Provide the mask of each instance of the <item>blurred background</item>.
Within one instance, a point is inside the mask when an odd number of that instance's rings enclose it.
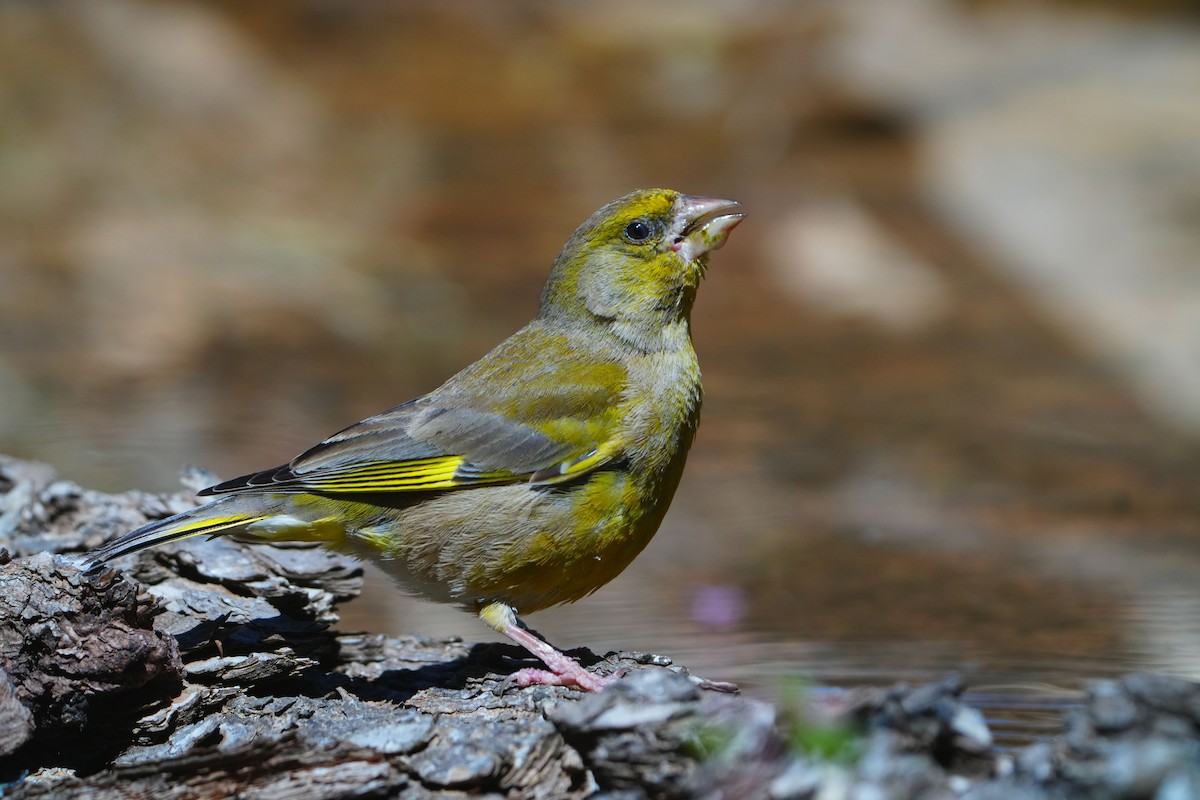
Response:
[[[175,490],[184,463],[229,477],[282,462],[338,428],[429,390],[530,319],[550,264],[571,230],[598,206],[640,185],[739,198],[752,215],[714,259],[693,319],[706,385],[705,415],[682,486],[662,531],[633,567],[590,599],[530,620],[558,646],[662,652],[706,675],[764,691],[793,673],[836,684],[934,677],[959,668],[981,695],[1035,697],[1075,690],[1085,678],[1142,667],[1200,676],[1200,14],[1191,2],[1062,2],[673,0],[659,3],[328,0],[270,3],[97,0],[0,3],[0,452],[51,462],[63,476],[102,490]],[[467,614],[406,599],[379,578],[343,613],[344,628],[485,639],[490,633]]]

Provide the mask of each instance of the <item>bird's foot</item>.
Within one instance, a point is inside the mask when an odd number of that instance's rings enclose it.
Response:
[[[619,678],[622,673],[609,676],[603,676],[590,672],[572,658],[551,645],[539,636],[522,625],[509,606],[499,603],[493,603],[482,610],[480,615],[483,620],[541,660],[550,669],[526,668],[518,671],[504,680],[497,692],[502,693],[513,684],[522,687],[537,685],[574,686],[586,691],[598,691]]]
[[[536,685],[561,686],[573,686],[589,692],[598,691],[618,679],[618,675],[601,675],[590,672],[577,663],[572,662],[574,668],[563,671],[554,671],[535,668],[524,668],[508,676],[501,685],[500,692],[513,685],[523,688]]]

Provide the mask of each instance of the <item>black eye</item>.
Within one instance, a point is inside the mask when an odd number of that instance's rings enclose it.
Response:
[[[643,219],[636,219],[628,224],[624,230],[624,234],[629,241],[636,243],[640,243],[649,239],[653,232],[651,224],[647,221]]]

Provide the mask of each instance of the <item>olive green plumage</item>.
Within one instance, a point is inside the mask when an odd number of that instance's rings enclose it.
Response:
[[[459,604],[526,646],[550,665],[552,671],[522,670],[517,683],[550,682],[598,688],[603,682],[526,632],[514,615],[581,598],[613,579],[643,549],[658,528],[678,484],[698,422],[701,399],[700,371],[690,337],[689,316],[708,252],[720,246],[741,217],[730,200],[689,197],[670,190],[639,190],[601,208],[572,234],[554,265],[535,320],[431,393],[349,427],[282,466],[223,483],[200,492],[217,498],[207,505],[149,525],[99,549],[92,557],[97,564],[148,546],[200,534],[230,533],[254,541],[316,541],[376,562],[408,590],[434,600]]]

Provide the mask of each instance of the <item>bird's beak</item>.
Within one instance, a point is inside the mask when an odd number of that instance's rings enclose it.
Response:
[[[677,201],[678,232],[670,248],[689,262],[723,246],[730,231],[739,224],[746,214],[732,210],[741,207],[737,201],[713,197],[702,197],[682,195]]]

